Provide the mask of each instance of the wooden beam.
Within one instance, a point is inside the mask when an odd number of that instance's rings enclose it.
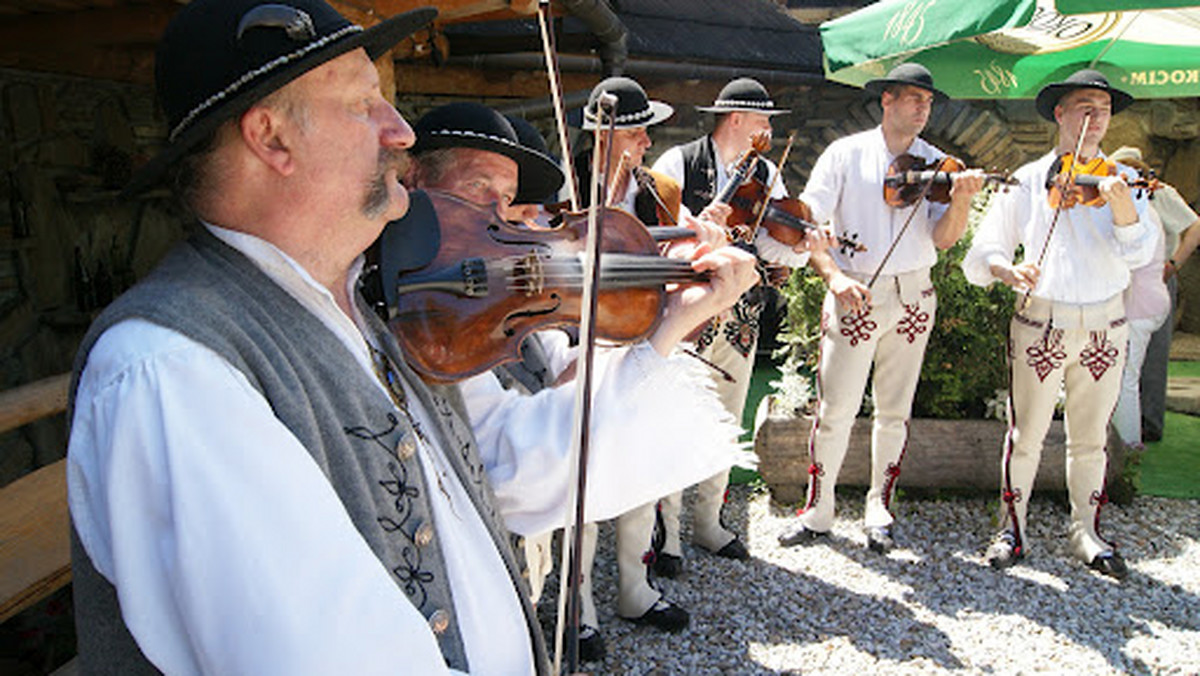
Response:
[[[0,622],[8,619],[71,581],[69,534],[70,522],[66,493],[65,460],[60,460],[0,488]]]
[[[0,434],[40,419],[66,410],[70,373],[50,377],[8,390],[0,393]]]
[[[0,66],[146,84],[153,81],[153,48],[178,6],[172,2],[146,6],[113,8],[63,13],[28,14],[6,19],[0,26]]]

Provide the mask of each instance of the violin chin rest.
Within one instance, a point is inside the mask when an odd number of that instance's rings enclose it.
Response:
[[[396,278],[402,273],[423,268],[433,261],[440,249],[441,230],[437,214],[430,198],[425,192],[409,191],[410,205],[408,211],[402,218],[389,222],[380,237],[379,254],[379,265],[387,307],[396,307]]]

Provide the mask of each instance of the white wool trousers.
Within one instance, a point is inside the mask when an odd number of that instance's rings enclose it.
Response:
[[[1051,423],[1060,390],[1065,388],[1064,426],[1066,433],[1065,475],[1071,508],[1070,543],[1073,555],[1086,562],[1113,547],[1098,534],[1101,507],[1107,502],[1105,486],[1107,427],[1118,397],[1129,331],[1120,294],[1105,302],[1088,305],[1073,305],[1032,298],[1026,307],[1020,298],[1010,328],[1010,351],[1011,387],[1009,405],[1009,429],[1002,458],[1002,527],[1012,529],[1021,547],[1028,547],[1025,538],[1027,510],[1042,451],[1044,438]]]
[[[871,376],[874,405],[871,451],[871,480],[864,513],[864,527],[888,527],[895,519],[889,510],[906,445],[909,417],[926,347],[935,319],[937,299],[927,267],[897,275],[881,275],[871,288],[871,306],[859,313],[840,306],[831,292],[827,292],[823,307],[818,379],[818,405],[809,442],[811,461],[806,505],[798,517],[807,528],[821,533],[831,530],[835,515],[835,486],[847,449],[852,425],[860,408],[867,380]],[[866,284],[867,278],[852,275]]]

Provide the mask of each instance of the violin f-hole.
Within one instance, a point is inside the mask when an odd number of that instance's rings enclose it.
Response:
[[[529,309],[513,312],[507,315],[503,321],[501,329],[503,333],[506,337],[513,337],[516,333],[516,329],[514,325],[519,324],[524,319],[549,315],[553,314],[559,311],[562,305],[562,298],[556,293],[551,293],[548,297],[550,304],[544,307],[535,309]]]

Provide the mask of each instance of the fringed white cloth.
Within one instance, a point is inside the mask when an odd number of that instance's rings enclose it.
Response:
[[[599,350],[596,356],[585,521],[606,520],[716,474],[745,459],[737,440],[742,430],[721,405],[698,361],[680,354],[665,359],[645,342],[634,346]],[[576,478],[570,476],[574,387],[573,381],[529,396],[503,389],[489,372],[460,385],[484,462],[501,511],[510,530],[522,534],[536,534],[562,526],[568,513],[566,504]],[[548,351],[564,355],[565,340],[546,341]],[[552,359],[561,367],[570,360]]]

